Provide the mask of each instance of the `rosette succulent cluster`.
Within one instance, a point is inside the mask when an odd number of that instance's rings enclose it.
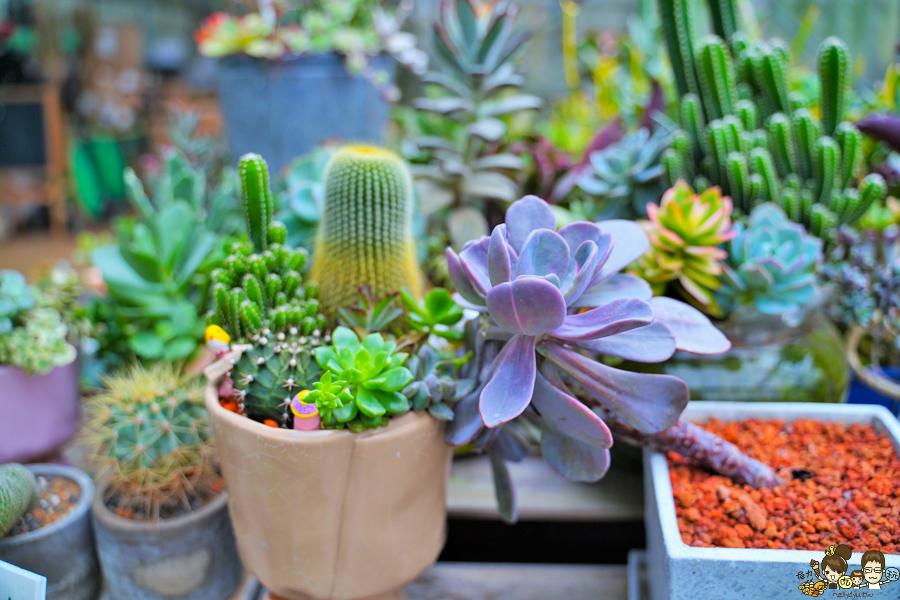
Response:
[[[649,243],[640,226],[630,221],[574,222],[556,231],[556,220],[550,206],[540,198],[528,196],[512,204],[506,214],[506,223],[497,226],[490,236],[469,244],[459,253],[447,249],[449,272],[458,293],[457,302],[482,313],[480,335],[484,341],[502,343],[502,348],[480,373],[479,388],[456,404],[454,421],[449,424],[448,440],[452,445],[498,443],[494,456],[514,460],[522,455],[498,427],[523,415],[540,420],[543,457],[560,473],[576,480],[597,480],[607,472],[612,437],[607,422],[614,422],[646,434],[662,431],[676,423],[689,398],[688,387],[673,376],[637,374],[610,367],[590,356],[600,354],[647,362],[667,360],[677,349],[702,354],[722,353],[731,344],[698,310],[671,298],[653,298],[650,286],[638,277],[618,272],[646,252]]]
[[[751,304],[763,314],[778,314],[801,308],[814,298],[817,291],[816,268],[822,257],[822,243],[820,239],[807,234],[802,225],[791,222],[780,208],[772,203],[765,203],[754,209],[747,224],[737,223],[734,228],[736,235],[728,244],[728,259],[724,265],[723,284],[717,295],[723,308],[729,312],[742,305]]]
[[[696,195],[684,181],[680,181],[663,195],[660,205],[647,204],[648,221],[640,222],[650,241],[650,248],[632,267],[633,272],[649,282],[656,295],[662,295],[670,283],[674,283],[683,297],[709,314],[720,316],[721,312],[715,300],[714,291],[720,288],[721,263],[728,255],[720,246],[735,236],[731,222],[732,204],[730,198],[723,197],[719,188],[714,187]]]

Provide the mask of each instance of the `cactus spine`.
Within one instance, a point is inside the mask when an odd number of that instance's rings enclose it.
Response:
[[[400,158],[388,150],[366,145],[351,145],[338,149],[326,168],[324,212],[316,240],[312,277],[319,283],[322,306],[326,314],[333,318],[337,309],[353,304],[360,286],[367,284],[377,298],[406,287],[417,297],[421,296],[421,278],[416,259],[412,231],[412,191],[410,173]]]
[[[37,489],[37,483],[34,475],[28,469],[18,464],[7,464],[0,467],[0,539],[25,515]]]
[[[825,239],[835,226],[854,223],[872,203],[881,201],[886,193],[883,180],[873,174],[855,190],[856,172],[861,161],[861,134],[852,124],[843,122],[849,71],[849,54],[845,44],[836,38],[829,38],[819,47],[818,68],[821,86],[821,122],[803,100],[790,93],[788,72],[791,62],[790,49],[780,40],[756,42],[729,28],[735,14],[733,0],[708,0],[715,35],[707,35],[696,48],[692,48],[691,0],[657,0],[681,100],[681,127],[690,144],[672,144],[661,159],[668,186],[683,178],[701,191],[713,184],[733,198],[735,211],[746,215],[763,202],[774,201],[789,217]]]

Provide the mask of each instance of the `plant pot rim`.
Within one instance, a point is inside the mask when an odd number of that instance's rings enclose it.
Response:
[[[237,53],[220,57],[216,59],[220,64],[241,63],[263,65],[288,65],[305,60],[309,61],[324,60],[330,61],[336,59],[343,63],[348,56],[336,50],[328,50],[320,52],[291,53],[275,58],[257,57],[242,53]],[[372,59],[376,59],[390,56],[390,54],[383,50],[379,50],[376,54],[366,54],[367,58]]]
[[[656,504],[656,515],[646,514],[646,520],[657,519],[661,527],[664,550],[668,558],[713,561],[733,561],[753,563],[770,562],[807,562],[812,551],[795,549],[737,548],[706,548],[689,546],[683,542],[678,525],[668,463],[665,454],[644,449],[645,481],[652,482],[652,489],[645,484],[646,492],[655,494],[655,499],[646,503],[648,511]],[[878,405],[861,405],[777,402],[755,404],[739,402],[698,401],[689,403],[682,416],[686,421],[701,422],[713,417],[726,421],[738,421],[751,418],[795,420],[801,418],[812,418],[816,420],[849,423],[871,423],[882,429],[892,439],[896,455],[900,456],[900,422],[886,407]],[[888,566],[900,567],[900,554],[885,554]],[[853,552],[852,560],[859,561],[863,552]]]
[[[340,429],[305,431],[299,431],[282,428],[269,427],[246,416],[237,414],[222,407],[219,401],[217,388],[219,379],[208,379],[205,395],[206,407],[210,417],[228,422],[241,429],[250,430],[261,437],[267,438],[274,441],[296,442],[299,435],[306,439],[323,438],[335,438],[341,436],[354,436],[358,439],[375,436],[394,428],[402,426],[409,421],[420,416],[434,418],[429,415],[410,410],[405,413],[390,418],[387,425],[357,433],[347,429]]]
[[[0,376],[5,372],[14,371],[20,371],[30,378],[47,376],[59,369],[66,369],[71,367],[79,361],[77,356],[73,361],[64,365],[55,366],[55,367],[46,373],[38,373],[28,374],[20,367],[9,364],[0,364]],[[37,464],[50,464],[48,463],[34,463]]]
[[[197,510],[168,519],[150,520],[145,521],[128,519],[117,515],[108,508],[104,499],[104,492],[109,486],[104,483],[99,486],[92,505],[92,512],[96,521],[106,529],[114,530],[128,534],[143,535],[149,532],[160,533],[174,532],[204,520],[221,510],[227,509],[228,494],[226,489],[209,502]]]
[[[56,476],[73,480],[79,487],[81,492],[77,505],[57,521],[46,526],[27,533],[10,537],[0,538],[0,547],[10,548],[31,543],[52,535],[68,526],[73,522],[81,518],[89,511],[96,496],[96,489],[93,481],[86,473],[72,466],[44,463],[23,465],[37,476]]]

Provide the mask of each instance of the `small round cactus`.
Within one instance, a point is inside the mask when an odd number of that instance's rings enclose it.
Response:
[[[116,508],[136,510],[147,516],[158,516],[161,509],[176,509],[180,506],[189,510],[210,491],[210,487],[218,478],[212,434],[204,404],[203,383],[199,378],[180,375],[172,365],[160,363],[151,367],[135,366],[125,373],[105,378],[105,391],[93,398],[89,406],[85,437],[91,452],[91,460],[99,476],[108,477],[107,501],[112,500]]]
[[[412,227],[412,183],[408,169],[400,157],[386,149],[365,145],[348,145],[335,152],[326,168],[324,211],[315,244],[315,259],[311,275],[320,285],[320,299],[324,313],[332,319],[338,309],[353,304],[360,286],[368,284],[376,298],[406,288],[416,297],[421,297],[422,281],[416,258]]]
[[[21,465],[15,463],[0,466],[0,539],[25,515],[37,489],[36,477],[27,469]]]

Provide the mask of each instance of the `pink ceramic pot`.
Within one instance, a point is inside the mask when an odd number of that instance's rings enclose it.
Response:
[[[0,366],[0,464],[8,462],[28,462],[53,455],[61,446],[75,435],[79,424],[78,360],[69,365],[57,368],[46,375],[29,376],[19,368],[8,366]]]

